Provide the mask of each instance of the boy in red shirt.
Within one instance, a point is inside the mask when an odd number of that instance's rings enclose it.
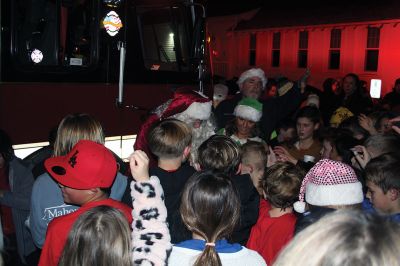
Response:
[[[119,209],[126,217],[130,224],[132,221],[131,208],[122,203],[109,198],[109,193],[117,172],[117,165],[114,156],[107,148],[100,144],[86,140],[80,140],[66,156],[53,157],[46,160],[45,167],[50,174],[59,184],[61,188],[64,200],[67,203],[81,206],[78,210],[70,214],[55,218],[49,225],[47,230],[45,242],[40,259],[39,265],[57,265],[67,239],[69,233],[74,223],[79,215],[94,207],[101,205],[107,205]]]
[[[252,228],[249,239],[247,243],[247,248],[257,251],[265,260],[268,265],[272,265],[279,252],[293,237],[296,221],[296,217],[293,211],[293,203],[297,200],[300,188],[301,181],[305,174],[300,168],[290,163],[277,163],[267,169],[260,183],[263,193],[264,199],[260,200],[259,217],[256,224]]]

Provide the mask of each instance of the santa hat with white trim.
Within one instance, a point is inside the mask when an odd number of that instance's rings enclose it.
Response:
[[[241,118],[255,122],[257,122],[261,119],[262,115],[262,105],[258,100],[251,98],[246,97],[242,99],[235,108],[234,111],[234,115]]]
[[[261,68],[251,68],[251,69],[244,71],[240,76],[237,82],[237,83],[239,87],[240,88],[243,82],[248,79],[254,77],[258,77],[261,79],[263,88],[264,90],[267,83],[267,79],[264,72]]]
[[[357,177],[353,169],[348,165],[341,162],[326,159],[322,159],[312,167],[303,180],[300,190],[299,201],[294,203],[294,208],[296,212],[301,213],[305,212],[305,202],[315,206],[347,205],[350,205],[362,203],[364,197],[363,196],[362,186]]]

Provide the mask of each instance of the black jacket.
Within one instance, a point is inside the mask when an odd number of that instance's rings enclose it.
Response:
[[[295,234],[299,233],[301,231],[310,225],[316,222],[320,219],[326,215],[335,211],[335,209],[323,207],[315,206],[313,206],[311,210],[302,214],[299,214],[295,227]]]
[[[241,205],[240,216],[240,220],[230,239],[234,243],[239,243],[242,245],[246,245],[252,227],[256,222],[258,218],[259,210],[259,204],[260,198],[258,193],[253,184],[249,175],[245,174],[243,175],[233,175],[232,180],[239,194]]]

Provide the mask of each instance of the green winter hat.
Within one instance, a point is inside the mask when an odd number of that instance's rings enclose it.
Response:
[[[242,99],[235,108],[234,111],[234,115],[241,118],[255,122],[257,122],[261,119],[262,115],[262,105],[258,100],[251,98],[246,97]]]

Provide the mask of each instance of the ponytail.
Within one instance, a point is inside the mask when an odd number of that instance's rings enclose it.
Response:
[[[215,242],[230,235],[239,219],[240,209],[240,201],[236,190],[230,178],[223,174],[209,171],[195,173],[187,182],[183,192],[180,210],[183,222],[191,232],[206,240],[206,244],[204,249],[193,265],[196,266],[221,266],[222,264],[219,256],[216,250]]]
[[[222,266],[222,264],[219,256],[216,250],[215,246],[207,245],[209,243],[206,243],[205,247],[202,253],[201,254],[197,259],[193,265],[194,266]]]

